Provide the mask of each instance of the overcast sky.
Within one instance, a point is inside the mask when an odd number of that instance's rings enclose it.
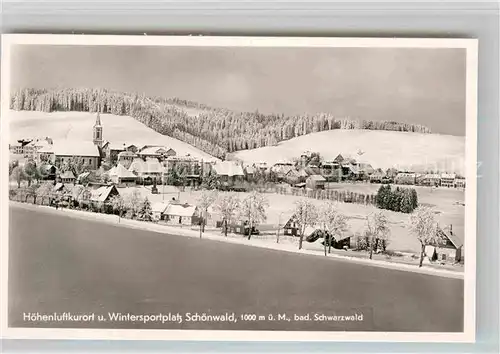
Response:
[[[197,47],[39,46],[19,46],[12,49],[11,89],[29,87],[38,88],[71,87],[105,88],[114,90],[144,93],[150,95],[181,98],[230,109],[291,114],[328,112],[340,117],[349,116],[353,118],[396,121],[423,124],[431,128],[433,132],[457,135],[465,135],[465,49],[399,49],[377,48],[237,48]]]

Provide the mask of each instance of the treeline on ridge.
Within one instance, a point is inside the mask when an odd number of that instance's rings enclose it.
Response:
[[[10,108],[16,110],[41,111],[45,112],[68,111],[97,112],[131,116],[142,123],[161,134],[170,136],[190,144],[207,153],[223,159],[227,153],[243,150],[275,145],[279,142],[310,133],[339,129],[362,129],[430,133],[430,129],[425,126],[391,121],[381,121],[355,120],[347,118],[338,119],[331,114],[322,113],[287,116],[283,114],[264,114],[257,112],[239,112],[221,108],[214,108],[200,103],[174,98],[149,97],[135,93],[116,92],[104,89],[22,89],[13,93],[11,97]],[[189,115],[183,109],[184,107],[197,109],[201,112],[196,116]]]

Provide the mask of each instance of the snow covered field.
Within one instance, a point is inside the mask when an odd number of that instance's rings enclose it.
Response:
[[[305,151],[319,152],[326,159],[333,159],[340,153],[344,156],[349,155],[355,158],[360,162],[370,163],[374,168],[386,169],[391,167],[420,171],[427,170],[453,172],[463,174],[465,167],[465,137],[448,135],[370,130],[342,130],[341,129],[308,134],[271,146],[256,149],[240,151],[233,154],[233,157],[248,162],[265,162],[272,164],[283,159],[290,160],[297,158]]]
[[[442,226],[452,224],[454,231],[460,239],[464,240],[464,218],[465,208],[462,204],[464,200],[464,194],[463,190],[445,188],[433,189],[422,187],[417,187],[419,203],[434,206],[437,219]],[[390,222],[391,234],[389,249],[402,252],[419,253],[420,245],[414,236],[410,235],[406,227],[409,214],[400,213],[383,210]],[[268,193],[264,195],[269,199],[269,207],[267,211],[267,220],[261,229],[276,231],[278,224],[283,225],[293,213],[295,201],[304,197]],[[195,204],[201,193],[200,191],[181,191],[177,188],[172,186],[165,186],[165,194],[162,194],[163,190],[159,185],[159,194],[151,194],[150,187],[119,188],[119,192],[123,195],[130,193],[136,188],[143,197],[147,197],[151,202],[168,201],[174,198],[179,200],[183,203]],[[349,229],[353,232],[362,232],[365,227],[366,216],[373,212],[382,210],[373,206],[345,203],[338,203],[337,206],[340,212],[349,217]],[[351,191],[371,191],[375,193],[379,185],[361,184],[338,184],[338,188]],[[319,206],[325,201],[310,199],[311,202]],[[237,193],[241,200],[248,194],[246,193]]]
[[[59,139],[92,140],[92,130],[96,117],[96,113],[80,112],[56,112],[48,113],[33,111],[9,111],[10,131],[10,142],[14,142],[19,138],[42,137],[49,136],[55,140]],[[125,142],[136,144],[158,144],[174,149],[178,155],[188,154],[206,161],[218,159],[184,142],[158,133],[131,117],[106,114],[101,114],[101,120],[103,127],[103,140],[120,143]]]

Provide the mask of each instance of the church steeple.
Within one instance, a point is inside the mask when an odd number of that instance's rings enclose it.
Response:
[[[99,147],[100,148],[102,147],[103,139],[102,135],[102,131],[103,129],[101,123],[99,110],[97,113],[96,121],[93,127],[93,143]]]

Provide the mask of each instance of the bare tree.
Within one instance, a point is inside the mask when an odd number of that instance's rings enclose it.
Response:
[[[416,236],[421,245],[419,267],[422,267],[425,251],[425,247],[428,245],[436,245],[440,243],[441,239],[438,233],[438,228],[434,212],[432,209],[426,206],[419,206],[410,214],[408,227],[411,233]]]
[[[326,237],[328,237],[328,253],[331,253],[331,244],[332,242],[331,237],[340,239],[345,231],[347,231],[347,217],[339,212],[335,206],[333,202],[327,202],[321,210],[321,215],[320,219],[325,231],[325,238],[324,242],[325,248],[325,256],[326,254]]]
[[[43,203],[43,202],[46,197],[50,199],[51,194],[52,196],[53,185],[50,183],[42,183],[38,189],[36,190],[36,194],[41,200],[42,205]]]
[[[126,208],[126,202],[122,196],[118,194],[111,198],[110,202],[113,208],[113,209],[118,211],[119,221],[120,223],[120,220],[123,214],[123,212]]]
[[[17,166],[13,168],[10,176],[12,180],[16,181],[18,186],[18,188],[20,188],[22,180],[26,180],[26,176],[22,167],[21,166]]]
[[[379,241],[381,240],[386,243],[390,234],[390,229],[388,225],[388,220],[383,212],[376,212],[367,216],[366,229],[366,235],[368,239],[368,244],[370,252],[370,259],[372,259],[374,250],[378,245]]]
[[[202,236],[202,234],[205,230],[206,219],[208,215],[208,208],[214,203],[217,198],[217,191],[215,190],[209,190],[211,191],[204,190],[200,196],[197,201],[197,206],[201,209],[202,213],[202,216],[200,222],[200,239]]]
[[[141,205],[143,202],[143,200],[140,193],[137,189],[134,189],[134,191],[124,197],[125,202],[127,209],[129,209],[131,213],[131,217],[134,218],[137,214]]]
[[[239,214],[242,219],[248,222],[249,230],[248,238],[250,241],[253,229],[253,228],[261,222],[267,220],[266,210],[269,206],[269,203],[266,197],[259,192],[253,191],[240,203],[240,210]]]
[[[228,229],[228,225],[235,217],[240,204],[240,200],[236,195],[228,193],[223,194],[218,196],[214,206],[217,211],[222,215],[224,231],[225,236],[227,237]]]
[[[299,249],[303,248],[302,247],[305,231],[308,226],[314,227],[318,221],[318,212],[316,206],[306,199],[301,199],[297,201],[296,200],[295,205],[294,215],[293,217],[296,222],[298,226],[300,235],[299,244]]]

